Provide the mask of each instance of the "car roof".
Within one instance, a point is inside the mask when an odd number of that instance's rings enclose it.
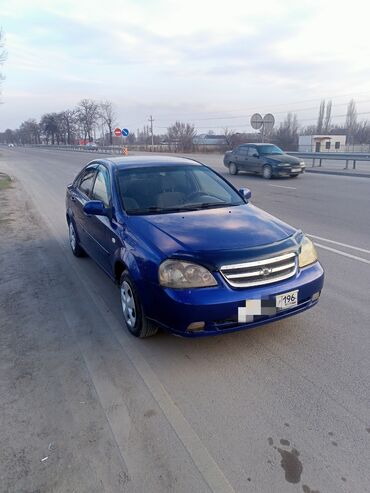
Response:
[[[195,160],[188,158],[183,157],[161,156],[121,156],[117,157],[112,157],[94,160],[94,162],[103,163],[112,168],[118,169],[122,169],[142,167],[167,166],[180,165],[194,165],[203,166],[202,164]]]
[[[241,144],[241,147],[252,146],[275,146],[275,144],[267,143],[244,143],[246,144]]]

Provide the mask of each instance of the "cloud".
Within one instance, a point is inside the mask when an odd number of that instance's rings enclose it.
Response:
[[[52,2],[45,0],[11,0],[2,10],[2,22],[6,35],[9,57],[4,69],[7,78],[3,88],[2,116],[14,125],[34,114],[26,114],[34,101],[35,115],[42,113],[55,100],[57,110],[86,97],[113,100],[132,126],[141,126],[146,123],[145,111],[156,112],[158,120],[165,113],[170,118],[189,114],[186,110],[192,108],[194,117],[201,115],[207,117],[216,111],[223,115],[249,112],[251,108],[271,106],[277,103],[327,97],[342,93],[366,91],[370,72],[367,60],[370,54],[370,46],[367,41],[367,16],[358,15],[361,5],[359,0],[352,0],[351,8],[343,9],[333,0],[321,1],[265,0],[261,2],[230,0],[225,4],[208,0],[180,2],[168,0],[113,0],[104,4],[95,0]]]

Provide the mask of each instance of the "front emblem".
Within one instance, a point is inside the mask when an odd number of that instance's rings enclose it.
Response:
[[[268,276],[272,273],[272,268],[270,267],[266,267],[266,266],[262,268],[261,267],[260,273],[263,277],[267,277]]]

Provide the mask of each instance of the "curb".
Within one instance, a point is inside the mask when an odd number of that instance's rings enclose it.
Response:
[[[353,172],[339,171],[341,170],[335,171],[323,170],[319,170],[307,169],[306,167],[305,173],[321,174],[332,175],[346,176],[353,177],[370,178],[370,173],[357,172]]]

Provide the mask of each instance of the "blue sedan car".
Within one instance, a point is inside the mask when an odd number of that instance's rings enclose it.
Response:
[[[160,328],[182,336],[200,336],[220,334],[253,327],[297,314],[317,304],[323,286],[324,274],[312,242],[304,234],[251,204],[249,189],[237,190],[221,176],[203,164],[190,159],[152,156],[97,159],[88,164],[68,187],[66,197],[66,216],[72,253],[78,257],[88,253],[119,286],[122,310],[126,326],[132,334],[138,337],[152,336]]]

